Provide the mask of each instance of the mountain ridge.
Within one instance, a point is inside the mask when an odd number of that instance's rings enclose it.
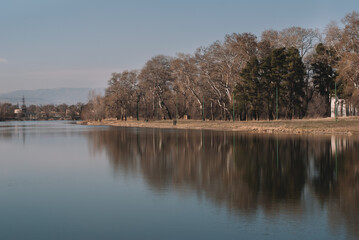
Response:
[[[80,103],[78,102],[85,103],[89,100],[88,99],[89,92],[93,90],[97,93],[101,94],[105,93],[103,88],[55,88],[51,89],[47,89],[25,90],[18,90],[6,93],[0,93],[0,102],[5,102],[13,104],[21,103],[24,96],[26,105],[30,105],[32,104],[37,105],[56,104],[54,105],[62,104],[66,104],[70,105]]]

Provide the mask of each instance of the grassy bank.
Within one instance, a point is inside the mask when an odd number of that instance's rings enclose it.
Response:
[[[92,125],[117,126],[124,127],[135,127],[158,128],[196,129],[222,130],[247,132],[270,133],[310,134],[324,134],[359,135],[359,117],[348,117],[344,118],[339,118],[337,122],[333,119],[329,118],[313,119],[289,120],[267,121],[211,121],[189,120],[178,120],[176,126],[174,126],[172,120],[148,121],[149,122],[132,120],[124,121],[111,119],[99,121],[87,121],[79,122],[79,124]]]

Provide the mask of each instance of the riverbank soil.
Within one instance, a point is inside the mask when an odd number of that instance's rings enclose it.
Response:
[[[309,119],[284,120],[266,121],[212,121],[190,120],[177,120],[176,125],[174,125],[172,120],[139,121],[135,120],[130,120],[124,121],[111,119],[107,119],[100,121],[84,121],[78,122],[79,124],[90,125],[116,126],[121,127],[135,127],[158,128],[192,129],[220,130],[231,131],[249,132],[268,133],[280,133],[303,134],[324,134],[355,135],[359,135],[359,117],[344,117],[337,120],[331,118]]]

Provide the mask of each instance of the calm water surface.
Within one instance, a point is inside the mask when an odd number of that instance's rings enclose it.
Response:
[[[311,239],[359,239],[359,141],[352,137],[310,137],[242,134],[229,132],[123,128],[79,126],[65,122],[2,122],[0,129],[0,239],[87,239]]]

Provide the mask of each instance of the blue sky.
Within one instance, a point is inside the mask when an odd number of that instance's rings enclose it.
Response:
[[[158,54],[174,56],[177,52],[192,53],[200,46],[206,46],[217,40],[222,40],[225,34],[251,32],[259,36],[263,30],[270,29],[280,30],[287,27],[296,26],[323,29],[331,21],[340,22],[347,12],[359,11],[359,0],[303,0],[299,1],[271,0],[234,1],[228,0],[183,0],[179,1],[167,0],[137,1],[89,0],[0,0],[0,92],[7,92],[12,90],[66,87],[105,87],[112,72],[128,69],[139,69],[152,57]]]

